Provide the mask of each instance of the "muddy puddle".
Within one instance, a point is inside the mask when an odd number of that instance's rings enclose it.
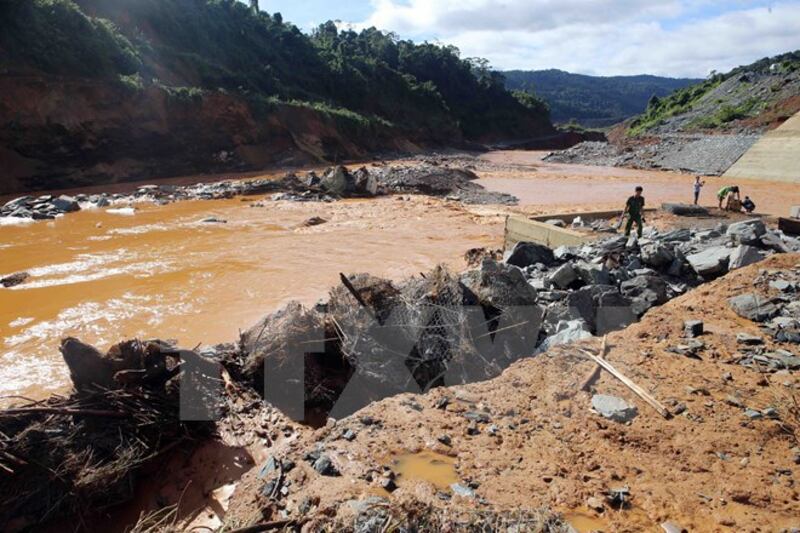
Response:
[[[440,453],[426,450],[415,453],[408,453],[399,455],[393,458],[389,463],[393,471],[397,476],[397,483],[401,486],[407,483],[422,481],[429,483],[439,490],[444,491],[450,491],[450,485],[461,482],[456,472],[456,459]]]
[[[40,398],[67,385],[68,377],[57,350],[60,337],[75,336],[104,350],[119,339],[135,337],[175,339],[185,346],[234,341],[240,331],[293,298],[311,305],[337,283],[339,273],[367,272],[395,279],[422,272],[441,262],[462,269],[464,251],[475,246],[498,246],[502,233],[501,217],[478,217],[442,201],[422,197],[388,198],[374,200],[326,203],[264,202],[265,207],[250,207],[258,198],[180,202],[165,206],[141,204],[134,209],[121,206],[103,210],[86,210],[51,221],[0,226],[0,275],[26,270],[31,276],[24,284],[0,292],[0,396],[14,394]],[[328,222],[315,227],[301,227],[302,222],[316,215]],[[201,223],[210,216],[227,223]]]

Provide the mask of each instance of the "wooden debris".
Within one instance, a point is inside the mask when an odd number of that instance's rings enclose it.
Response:
[[[668,410],[650,394],[615,368],[606,360],[584,349],[579,349],[579,351],[591,359],[619,380],[642,399],[652,406],[660,415],[666,419],[670,419],[672,416]]]

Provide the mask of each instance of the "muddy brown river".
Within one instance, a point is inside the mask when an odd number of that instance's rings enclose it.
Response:
[[[89,209],[51,221],[22,224],[12,219],[0,219],[0,276],[24,270],[32,275],[27,282],[12,289],[0,289],[0,396],[21,395],[37,399],[65,388],[69,380],[57,349],[61,337],[75,336],[104,350],[117,341],[131,337],[176,339],[183,346],[234,341],[240,331],[294,298],[310,305],[338,282],[338,273],[366,272],[395,279],[425,271],[442,262],[463,268],[463,254],[470,247],[502,245],[503,209],[486,206],[468,208],[440,200],[416,196],[329,203],[264,202],[264,207],[249,207],[259,198],[181,202],[163,206],[140,204],[135,208]],[[635,184],[643,184],[650,205],[663,201],[682,201],[691,191],[691,175],[541,163],[542,152],[495,152],[482,156],[483,164],[497,167],[478,169],[484,187],[517,195],[525,212],[619,207]],[[761,209],[774,214],[782,214],[797,197],[796,185],[759,182],[746,185]],[[705,205],[713,204],[713,191],[723,180],[711,178],[703,197]],[[303,221],[316,215],[329,222],[315,227],[299,227]],[[227,220],[225,224],[200,223],[207,216]]]
[[[36,398],[63,389],[69,380],[57,349],[60,337],[76,336],[103,349],[124,338],[171,338],[186,346],[234,341],[240,329],[249,327],[262,316],[294,298],[311,305],[336,283],[340,272],[367,272],[395,279],[425,271],[441,262],[463,267],[463,253],[472,246],[498,245],[502,230],[500,217],[478,217],[438,200],[420,197],[322,203],[265,202],[266,207],[249,207],[251,200],[188,201],[161,207],[143,203],[136,209],[86,210],[51,221],[0,227],[0,274],[26,270],[32,276],[26,283],[0,293],[0,395],[19,394]],[[319,216],[329,221],[316,227],[299,227],[310,216]],[[200,223],[205,217],[215,217],[228,223]]]

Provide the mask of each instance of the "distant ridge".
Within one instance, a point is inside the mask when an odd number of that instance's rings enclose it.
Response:
[[[555,69],[528,71],[515,70],[503,72],[506,78],[506,87],[510,90],[522,90],[531,91],[548,102],[551,108],[551,118],[556,123],[567,123],[573,120],[584,127],[602,127],[609,126],[641,113],[647,108],[648,102],[653,95],[660,97],[666,96],[674,91],[696,83],[703,80],[683,78],[670,78],[646,75],[600,77],[571,73]]]

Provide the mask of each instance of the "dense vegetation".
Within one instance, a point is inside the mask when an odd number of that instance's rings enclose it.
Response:
[[[504,73],[507,87],[512,90],[533,91],[550,105],[553,120],[558,123],[574,122],[588,127],[601,127],[611,125],[643,112],[652,96],[663,97],[676,90],[696,82],[699,80],[666,78],[646,75],[632,76],[598,77],[568,73],[558,70],[545,70],[543,71],[509,71]]]
[[[359,32],[338,30],[333,22],[322,25],[308,36],[277,14],[257,13],[235,0],[0,0],[0,67],[25,68],[52,74],[114,80],[136,90],[158,84],[179,97],[201,98],[208,90],[240,94],[266,111],[277,101],[312,107],[365,123],[379,123],[414,132],[417,137],[519,137],[550,131],[546,107],[541,101],[528,95],[514,95],[506,90],[504,77],[490,70],[484,61],[463,59],[456,48],[400,40],[396,35],[369,29]]]
[[[739,92],[746,92],[751,81],[747,75],[767,75],[779,78],[800,71],[800,50],[769,58],[764,58],[752,64],[738,67],[725,74],[713,72],[706,80],[676,91],[664,98],[651,98],[645,111],[631,123],[629,134],[636,136],[665,123],[668,119],[682,115],[696,109],[701,100],[724,83],[735,78],[739,81],[735,92],[732,88],[723,95],[719,95],[715,101],[710,103],[708,112],[702,113],[691,121],[690,127],[701,129],[715,129],[737,120],[752,116],[764,108],[769,102],[771,94],[740,97]],[[770,92],[780,91],[779,83]]]

